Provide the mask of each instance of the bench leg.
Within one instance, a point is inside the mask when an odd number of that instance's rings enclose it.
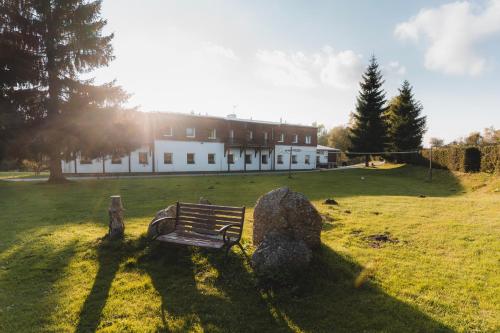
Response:
[[[241,244],[241,243],[240,244],[239,242],[235,244],[240,248],[246,259],[248,259],[248,256],[243,247]]]

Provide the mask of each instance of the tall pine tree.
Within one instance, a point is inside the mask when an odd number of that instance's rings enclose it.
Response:
[[[32,152],[49,156],[50,160],[50,174],[49,181],[64,181],[60,160],[74,158],[76,151],[89,151],[96,155],[104,155],[104,150],[88,146],[95,143],[95,134],[99,132],[101,137],[108,142],[114,137],[101,133],[110,127],[108,126],[99,131],[99,126],[117,120],[116,114],[129,96],[113,83],[95,86],[93,79],[82,79],[81,75],[108,64],[113,58],[111,42],[113,35],[104,35],[102,31],[107,22],[100,17],[101,1],[81,0],[0,0],[0,53],[5,52],[9,57],[2,57],[2,75],[7,74],[14,76],[10,82],[3,86],[2,92],[5,100],[21,114],[25,124],[24,129],[17,141],[27,154]],[[90,124],[84,121],[87,117],[84,112],[92,113],[91,119],[100,119]],[[99,145],[110,149],[111,145]]]
[[[421,148],[423,136],[426,130],[426,117],[421,115],[423,108],[420,102],[415,100],[410,83],[406,79],[399,90],[399,95],[393,98],[390,103],[387,113],[388,134],[390,150],[397,151],[404,151],[413,150]]]
[[[362,77],[362,82],[360,82],[360,91],[357,100],[355,112],[353,114],[353,123],[350,129],[351,152],[377,152],[385,150],[387,142],[387,130],[385,120],[386,103],[385,94],[382,88],[384,81],[375,56],[371,56],[369,65]],[[369,155],[366,155],[366,166],[368,162]]]

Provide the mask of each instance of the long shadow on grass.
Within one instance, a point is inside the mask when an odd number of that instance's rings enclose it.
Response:
[[[232,254],[230,260],[225,263],[223,253],[200,249],[171,246],[157,246],[150,254],[140,259],[140,265],[151,277],[154,287],[161,296],[162,304],[159,313],[162,319],[163,325],[158,330],[168,332],[184,332],[191,331],[201,328],[205,331],[244,332],[286,331],[290,331],[288,325],[281,319],[273,316],[261,294],[254,286],[253,278],[246,265],[243,255]]]
[[[124,259],[132,255],[145,246],[146,242],[145,238],[140,238],[135,240],[121,241],[110,241],[106,239],[101,240],[97,247],[98,270],[91,290],[84,303],[79,316],[79,321],[75,332],[95,332],[99,325],[103,309],[105,305],[113,281],[121,263]]]
[[[354,288],[355,277],[362,271],[362,267],[344,258],[325,246],[317,255],[310,269],[305,274],[297,289],[284,289],[274,292],[264,292],[257,288],[253,275],[242,255],[233,254],[229,262],[225,264],[223,256],[217,253],[200,250],[168,246],[164,248],[159,247],[141,259],[141,266],[151,277],[155,288],[161,296],[162,306],[159,312],[163,321],[162,331],[188,331],[200,328],[206,331],[245,332],[285,332],[301,330],[312,332],[350,332],[373,331],[396,332],[453,332],[450,328],[434,320],[417,309],[388,295],[382,290],[369,282],[358,288]]]
[[[64,277],[65,270],[76,251],[76,242],[54,245],[40,236],[15,249],[11,255],[2,259],[0,271],[0,332],[25,332],[37,329],[41,331],[48,330],[47,326],[52,324],[54,310],[59,304],[60,291],[54,287],[57,282]]]

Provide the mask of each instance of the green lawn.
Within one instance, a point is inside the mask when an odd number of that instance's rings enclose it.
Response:
[[[0,180],[2,179],[23,178],[47,178],[49,174],[48,172],[42,172],[38,175],[33,172],[17,171],[0,171]]]
[[[482,174],[460,175],[436,170],[433,183],[425,182],[426,170],[418,167],[398,166],[393,168],[348,170],[297,174],[290,180],[286,175],[177,177],[106,180],[83,180],[62,185],[0,182],[0,332],[81,332],[150,331],[266,332],[270,331],[337,332],[492,332],[500,330],[500,177]],[[261,193],[283,185],[306,194],[327,218],[322,235],[323,245],[305,276],[305,282],[295,289],[267,293],[256,288],[252,271],[240,252],[234,252],[229,262],[224,266],[223,254],[199,249],[151,244],[144,238],[148,222],[157,210],[178,200],[195,202],[201,195],[219,204],[248,206],[244,244],[248,252],[252,252],[251,239],[252,208]],[[121,194],[126,210],[126,239],[122,242],[109,243],[100,239],[107,232],[107,208],[111,194]],[[387,232],[399,242],[378,244],[366,239],[369,235]],[[336,198],[340,206],[326,206],[321,203],[327,197]],[[353,283],[360,274],[369,277],[359,288]]]

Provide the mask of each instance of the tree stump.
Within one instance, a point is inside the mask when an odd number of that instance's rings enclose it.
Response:
[[[124,236],[124,232],[125,226],[123,220],[123,211],[124,211],[120,195],[114,195],[109,198],[111,198],[111,202],[110,206],[108,210],[109,214],[109,227],[108,238],[113,239],[121,238]]]

